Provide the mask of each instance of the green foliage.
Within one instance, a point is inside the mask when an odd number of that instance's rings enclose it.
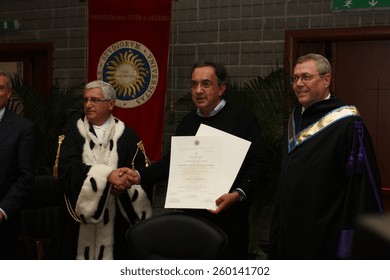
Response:
[[[258,77],[245,83],[241,87],[234,85],[232,90],[229,94],[229,101],[243,105],[254,113],[258,120],[262,133],[263,141],[265,148],[269,165],[268,176],[265,186],[260,187],[261,192],[268,192],[273,193],[280,170],[280,165],[282,149],[283,135],[283,128],[288,113],[287,104],[289,90],[285,87],[285,76],[283,70],[281,69],[271,72],[267,77]],[[253,204],[257,207],[264,207],[271,202],[270,197],[263,194],[257,196],[262,199]]]
[[[279,177],[282,152],[284,126],[288,116],[291,99],[291,91],[286,82],[286,76],[283,69],[278,69],[263,77],[258,77],[240,86],[236,84],[233,87],[228,96],[230,102],[241,104],[253,112],[257,117],[262,133],[268,164],[268,172],[266,180],[262,185],[258,187],[253,197],[250,215],[251,233],[251,240],[258,240],[260,236],[252,236],[259,234],[258,229],[268,225],[276,191]],[[251,251],[259,245],[257,244],[250,244]]]
[[[44,100],[41,95],[37,93],[35,89],[27,86],[22,77],[18,75],[13,75],[11,79],[13,86],[13,94],[7,105],[7,108],[20,114],[34,123],[34,133],[36,145],[35,146],[37,170],[37,174],[51,174],[56,154],[58,140],[58,136],[61,132],[64,125],[75,113],[79,112],[82,108],[80,100],[80,96],[75,89],[65,88],[67,89],[61,89],[56,81],[51,90],[48,100]]]

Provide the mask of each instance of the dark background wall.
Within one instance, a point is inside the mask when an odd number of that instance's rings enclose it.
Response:
[[[332,0],[173,0],[170,54],[169,58],[166,107],[168,121],[165,126],[164,151],[174,130],[175,124],[185,112],[187,108],[175,107],[175,117],[172,121],[172,115],[168,113],[171,103],[186,94],[190,71],[193,63],[200,60],[213,59],[226,65],[234,81],[242,83],[258,76],[263,76],[283,65],[284,57],[285,30],[390,26],[390,10],[343,12],[333,12],[331,8]],[[38,42],[51,42],[53,46],[53,78],[62,88],[71,87],[82,88],[86,81],[87,73],[86,49],[87,35],[87,2],[83,0],[0,0],[0,44]],[[16,20],[21,24],[18,29],[5,30],[1,25],[4,21]]]
[[[390,10],[346,12],[332,12],[332,0],[173,0],[170,54],[169,58],[166,107],[168,120],[165,129],[165,147],[174,129],[174,125],[185,112],[185,108],[175,107],[175,119],[168,114],[171,104],[186,94],[190,68],[195,61],[206,59],[216,60],[226,65],[234,81],[242,83],[258,76],[263,76],[283,64],[284,56],[284,42],[285,30],[357,27],[370,27],[390,25]],[[35,42],[51,42],[54,48],[53,57],[53,79],[59,82],[60,87],[83,87],[87,77],[86,44],[87,26],[86,22],[87,4],[86,0],[0,0],[0,44]],[[1,27],[3,21],[16,20],[21,24],[18,30],[7,30]]]
[[[190,69],[194,61],[207,58],[217,60],[227,65],[233,79],[243,82],[257,76],[266,74],[278,65],[282,65],[284,54],[284,33],[286,29],[298,29],[354,27],[390,25],[390,10],[332,13],[331,0],[174,0],[173,5],[168,90],[168,97],[173,90],[175,98],[180,97],[186,86]],[[0,28],[0,44],[22,42],[51,41],[54,46],[53,77],[64,87],[79,86],[86,81],[86,21],[86,0],[0,0],[0,21],[19,20],[21,27],[17,30],[5,30]]]

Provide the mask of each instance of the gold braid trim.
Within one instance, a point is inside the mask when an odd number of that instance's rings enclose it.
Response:
[[[145,159],[145,165],[146,167],[150,166],[151,163],[146,154],[146,153],[145,149],[141,140],[137,144],[137,149],[135,155],[134,155],[131,163],[133,171],[134,169],[135,171],[135,159],[139,151],[141,151]],[[54,166],[53,167],[53,176],[58,179],[58,167],[61,144],[65,137],[65,135],[59,135],[58,140],[58,144],[56,157]],[[64,198],[67,209],[71,217],[77,222],[81,223],[82,221],[77,215],[74,209],[73,209],[70,201],[64,192]]]
[[[146,154],[145,148],[144,148],[142,140],[137,143],[137,149],[135,155],[134,155],[131,163],[133,171],[134,169],[135,171],[135,159],[139,151],[141,151],[145,159],[145,167],[149,167],[151,164],[151,163]]]
[[[65,135],[59,135],[58,138],[58,144],[56,156],[55,161],[55,163],[53,167],[53,176],[56,178],[58,178],[58,166],[60,151],[60,149],[63,139],[64,141]]]
[[[77,222],[81,223],[82,222],[80,218],[77,215],[75,211],[72,207],[69,199],[64,192],[64,198],[67,209],[72,218]]]
[[[65,137],[65,135],[59,135],[58,138],[58,144],[56,157],[54,166],[53,167],[53,176],[56,178],[58,178],[58,167],[60,151],[61,146],[63,141]],[[72,218],[77,222],[81,222],[81,220],[77,215],[75,211],[72,207],[69,199],[64,192],[64,198],[67,209]]]

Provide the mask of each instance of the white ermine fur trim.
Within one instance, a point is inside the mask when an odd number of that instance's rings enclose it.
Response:
[[[91,166],[91,167],[83,184],[76,204],[76,212],[86,223],[80,223],[78,243],[77,259],[85,259],[86,257],[90,259],[113,259],[114,226],[115,214],[115,197],[111,195],[108,190],[104,208],[100,216],[96,220],[93,216],[96,212],[104,191],[107,187],[107,179],[109,174],[118,167],[117,141],[124,132],[125,127],[122,121],[115,122],[113,116],[111,116],[102,141],[99,141],[95,135],[89,131],[90,125],[87,119],[82,120],[78,120],[77,125],[79,132],[85,140],[82,157],[84,163]],[[90,142],[95,144],[91,149]],[[110,141],[113,145],[110,150]]]
[[[79,132],[85,140],[83,147],[82,159],[85,164],[91,166],[82,186],[77,200],[75,209],[77,214],[83,221],[80,225],[77,254],[77,259],[113,259],[114,229],[114,224],[116,212],[116,201],[124,217],[129,220],[119,200],[115,196],[111,195],[107,180],[110,173],[114,170],[118,168],[118,162],[119,158],[117,148],[117,143],[125,129],[124,123],[118,120],[117,123],[112,115],[107,125],[103,139],[99,140],[96,135],[90,132],[90,124],[86,118],[78,120],[77,125]],[[140,220],[148,218],[152,216],[152,206],[145,192],[140,185],[134,185],[127,191],[131,201],[134,210]],[[99,207],[103,210],[98,217],[94,217]],[[95,143],[91,149],[91,142]],[[98,204],[103,200],[104,203]]]
[[[113,247],[114,229],[113,222],[115,218],[115,196],[109,196],[108,201],[106,208],[109,214],[108,217],[109,223],[105,225],[103,221],[96,224],[86,223],[88,224],[80,224],[78,244],[77,253],[77,259],[82,260],[86,259],[84,253],[86,248],[89,248],[89,252],[88,257],[93,260],[99,259],[100,251],[103,246],[104,248],[104,252],[101,257],[101,259],[106,260],[113,260]]]
[[[110,167],[103,164],[93,165],[90,169],[87,176],[86,180],[85,180],[77,200],[75,211],[79,217],[83,216],[85,218],[85,222],[90,223],[96,223],[100,221],[101,217],[97,219],[93,217],[98,207],[98,205],[107,186],[107,179],[109,175],[114,169]],[[96,190],[94,190],[91,181],[92,180],[96,181]],[[106,206],[108,196],[107,196],[105,204]]]
[[[146,193],[140,185],[134,185],[129,189],[127,190],[131,200],[133,208],[137,215],[140,220],[146,219],[151,217],[153,213],[151,204],[148,198]],[[132,199],[134,195],[135,192],[138,192],[137,200],[133,201]]]
[[[139,220],[143,220],[152,217],[153,213],[153,209],[149,199],[148,198],[146,193],[140,185],[133,185],[130,189],[126,190],[130,198],[130,201],[132,201],[132,205],[135,212]],[[118,202],[119,209],[127,221],[131,224],[131,221],[129,220],[121,203],[119,199]],[[133,202],[133,198],[136,191],[138,196],[137,197]]]

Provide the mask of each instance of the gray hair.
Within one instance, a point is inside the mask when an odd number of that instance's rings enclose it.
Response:
[[[112,85],[108,83],[101,80],[94,80],[96,81],[92,81],[85,85],[85,89],[101,88],[99,89],[101,89],[105,99],[110,100],[116,100],[116,94],[115,90],[112,86]]]
[[[296,64],[300,64],[306,61],[312,60],[315,61],[317,70],[320,74],[331,73],[332,73],[332,70],[331,65],[328,59],[323,56],[319,54],[311,53],[299,57],[296,61]]]
[[[1,70],[0,71],[0,76],[6,77],[8,81],[8,87],[11,91],[13,88],[11,78],[11,74],[8,72]]]

